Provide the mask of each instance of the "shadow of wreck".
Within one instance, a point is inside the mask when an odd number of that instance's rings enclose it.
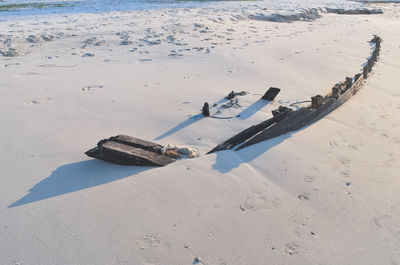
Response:
[[[58,168],[47,178],[41,181],[31,188],[26,196],[11,204],[8,208],[15,207],[34,202],[86,189],[119,180],[139,173],[150,169],[153,167],[145,167],[125,166],[115,165],[107,162],[96,160],[89,160],[63,165]]]
[[[177,125],[161,135],[153,139],[156,140],[160,140],[173,134],[183,129],[200,120],[205,117],[202,113],[195,115]]]
[[[212,166],[213,169],[220,172],[224,174],[229,172],[234,169],[239,167],[241,164],[245,164],[250,162],[254,160],[272,148],[280,144],[292,136],[292,133],[287,133],[287,134],[268,140],[259,143],[245,148],[238,151],[231,150],[221,151],[216,152],[216,162]]]
[[[248,119],[260,110],[266,106],[272,101],[261,99],[260,99],[255,102],[239,113],[239,118],[242,120]]]

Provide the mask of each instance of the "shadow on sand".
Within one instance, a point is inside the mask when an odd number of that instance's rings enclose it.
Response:
[[[41,181],[31,188],[26,196],[11,204],[8,208],[14,207],[38,201],[81,190],[96,186],[102,185],[108,183],[137,174],[150,169],[153,167],[144,167],[122,166],[109,163],[97,160],[88,160],[85,161],[73,163],[61,166],[51,173],[53,174]]]
[[[326,116],[322,116],[309,124],[299,129],[294,131],[288,132],[280,136],[267,140],[258,143],[248,147],[242,149],[238,151],[229,150],[227,151],[220,151],[216,152],[216,161],[212,168],[222,173],[228,173],[233,169],[239,167],[241,164],[250,162],[269,150],[270,149],[278,145],[289,138],[293,135],[308,128],[312,126],[320,120]]]
[[[166,132],[159,136],[153,139],[156,140],[160,140],[173,134],[187,127],[204,118],[206,117],[199,113],[180,123]],[[271,101],[259,99],[251,105],[239,113],[238,117],[243,120],[247,119],[253,115],[261,109],[270,103]],[[220,100],[215,104],[220,104],[230,101],[225,98]],[[211,109],[214,107],[212,105]]]
[[[271,102],[272,101],[261,99],[260,99],[255,102],[239,113],[239,118],[243,120],[250,118],[253,115]]]
[[[182,122],[176,126],[159,136],[153,139],[156,140],[160,140],[171,135],[200,120],[205,117],[201,113],[196,115],[190,117],[190,118],[185,121]]]
[[[222,173],[227,173],[234,169],[239,167],[242,164],[247,163],[252,161],[270,149],[278,145],[284,141],[292,136],[292,133],[287,133],[287,134],[265,141],[259,143],[237,151],[229,150],[216,152],[216,161],[212,168]]]

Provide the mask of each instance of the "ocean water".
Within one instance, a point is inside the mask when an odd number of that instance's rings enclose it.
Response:
[[[72,13],[89,12],[102,12],[123,11],[166,8],[186,8],[213,5],[212,4],[231,1],[237,2],[242,0],[82,0],[78,1],[66,0],[62,1],[50,0],[45,1],[37,0],[3,0],[0,4],[0,16],[13,15],[24,15],[47,14]]]
[[[243,10],[258,12],[262,10],[263,15],[276,13],[283,14],[289,14],[303,11],[308,9],[325,7],[338,8],[348,8],[361,5],[353,0],[0,0],[0,19],[9,16],[41,15],[54,14],[85,13],[98,13],[120,11],[145,10],[150,9],[177,8],[185,8],[206,7],[230,9],[238,11]]]

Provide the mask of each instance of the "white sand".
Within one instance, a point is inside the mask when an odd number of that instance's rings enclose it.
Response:
[[[0,264],[64,264],[221,264],[400,264],[400,77],[400,6],[382,5],[385,14],[348,16],[327,14],[312,22],[279,23],[233,18],[230,11],[207,9],[172,9],[118,13],[47,16],[39,18],[9,18],[0,21],[1,49],[16,48],[22,55],[17,57],[0,57],[0,181]],[[247,127],[270,117],[272,109],[328,92],[333,84],[359,72],[371,51],[368,40],[378,33],[383,39],[381,57],[362,90],[346,104],[320,121],[304,129],[236,152],[228,151],[205,155],[214,146]],[[90,159],[82,154],[99,140],[119,133],[127,134],[148,140],[197,148],[202,154],[201,158],[181,160],[162,168],[125,167]],[[226,110],[219,116],[232,116],[240,113],[242,117],[226,120],[196,117],[204,102],[218,102],[232,90],[251,93],[239,98],[242,108]],[[257,99],[271,86],[283,88],[276,100],[266,105]]]

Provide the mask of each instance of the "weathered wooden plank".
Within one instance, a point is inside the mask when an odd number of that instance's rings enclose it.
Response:
[[[147,141],[127,135],[119,134],[119,135],[111,137],[107,139],[100,141],[99,144],[103,142],[112,141],[124,144],[135,147],[162,154],[162,152],[163,146],[159,144]]]
[[[163,153],[163,146],[155,143],[126,135],[121,134],[98,142],[97,146],[84,153],[90,157],[124,165],[147,166],[164,166],[175,161],[176,156],[168,155]]]
[[[146,166],[164,166],[169,164],[175,161],[173,158],[154,152],[139,148],[129,145],[117,142],[111,141],[105,141],[98,146],[86,152],[87,155],[91,157],[111,162],[123,165]]]
[[[127,145],[111,141],[109,141],[102,145],[105,154],[112,154],[119,155],[125,160],[127,164],[143,165],[156,166],[164,166],[175,161],[175,159],[153,152]]]
[[[259,124],[255,125],[252,126],[244,130],[225,141],[214,148],[207,153],[208,154],[218,151],[224,150],[228,150],[233,148],[237,145],[245,141],[256,134],[269,126],[270,126],[276,122],[276,119],[273,117]]]
[[[297,130],[312,122],[317,120],[322,117],[324,112],[331,111],[330,109],[336,100],[333,98],[329,98],[326,102],[317,109],[307,108],[302,108],[289,114],[286,118],[268,128],[267,128],[237,148],[236,151],[260,142],[271,139],[278,136],[282,135],[288,132]]]
[[[346,77],[345,86],[346,84],[346,90],[350,88],[352,85],[353,80],[352,79],[351,77]]]
[[[267,91],[262,97],[262,99],[266,100],[270,100],[271,101],[275,99],[275,98],[279,93],[281,89],[274,87],[270,87]]]
[[[244,142],[256,134],[268,127],[281,120],[285,118],[287,114],[292,110],[287,108],[283,110],[281,111],[283,112],[274,112],[273,117],[256,125],[254,125],[244,130],[225,141],[221,144],[220,144],[207,153],[208,154],[218,151],[231,149],[240,144]]]

